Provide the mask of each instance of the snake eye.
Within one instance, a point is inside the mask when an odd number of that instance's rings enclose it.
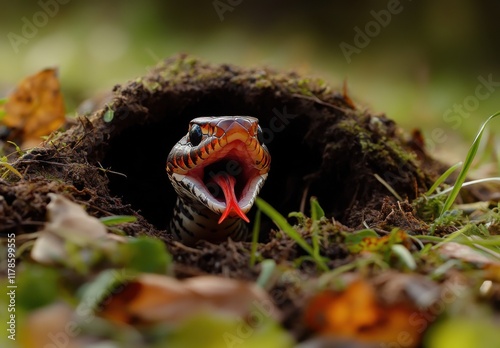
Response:
[[[258,126],[257,133],[257,137],[260,144],[263,145],[264,143],[264,137],[263,132],[260,126]]]
[[[195,146],[199,145],[202,139],[202,131],[200,126],[196,124],[195,124],[190,128],[189,135],[189,140],[191,144]]]

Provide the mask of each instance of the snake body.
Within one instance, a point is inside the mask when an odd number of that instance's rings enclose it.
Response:
[[[219,116],[217,117],[201,117],[193,119],[189,124],[188,132],[172,149],[167,160],[166,170],[170,180],[178,196],[170,224],[170,230],[176,238],[188,244],[192,244],[201,239],[213,242],[220,242],[230,237],[234,240],[243,240],[247,238],[246,213],[250,210],[267,177],[271,160],[269,152],[263,141],[263,134],[257,118],[246,116]]]

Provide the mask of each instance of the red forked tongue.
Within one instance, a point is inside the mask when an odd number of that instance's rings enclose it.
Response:
[[[222,189],[225,197],[226,204],[226,208],[220,218],[218,222],[220,224],[229,216],[230,212],[234,210],[237,215],[246,222],[248,223],[249,219],[241,209],[238,204],[235,194],[234,189],[236,181],[234,177],[223,173],[215,176],[213,179]]]

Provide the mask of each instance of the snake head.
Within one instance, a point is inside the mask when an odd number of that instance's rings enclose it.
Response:
[[[267,177],[270,167],[271,158],[268,149],[264,143],[262,130],[258,124],[258,118],[246,116],[222,116],[218,117],[202,117],[193,119],[190,123],[188,132],[173,148],[168,157],[166,170],[174,188],[180,197],[194,205],[202,205],[220,216],[219,224],[227,216],[234,217],[238,216],[247,221],[245,214],[250,210],[257,196]]]

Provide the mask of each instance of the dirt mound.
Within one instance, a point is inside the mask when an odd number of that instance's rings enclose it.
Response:
[[[126,230],[131,235],[143,233],[165,237],[167,223],[175,201],[175,194],[165,172],[165,163],[169,150],[186,132],[188,123],[193,117],[215,115],[250,115],[258,117],[273,159],[271,172],[260,196],[284,214],[304,208],[309,196],[316,196],[327,213],[349,227],[356,228],[372,213],[382,206],[383,198],[391,195],[386,187],[376,178],[375,173],[404,198],[412,199],[433,182],[438,164],[431,159],[388,118],[359,109],[346,97],[319,80],[304,78],[294,73],[283,73],[264,68],[247,69],[229,65],[211,65],[189,56],[179,55],[164,61],[145,76],[125,85],[114,87],[114,96],[108,105],[89,116],[78,116],[78,123],[17,160],[13,165],[24,176],[21,180],[11,173],[0,184],[0,232],[29,232],[37,229],[44,219],[48,191],[61,193],[86,206],[92,215],[133,214],[139,217],[138,223],[127,225]]]

